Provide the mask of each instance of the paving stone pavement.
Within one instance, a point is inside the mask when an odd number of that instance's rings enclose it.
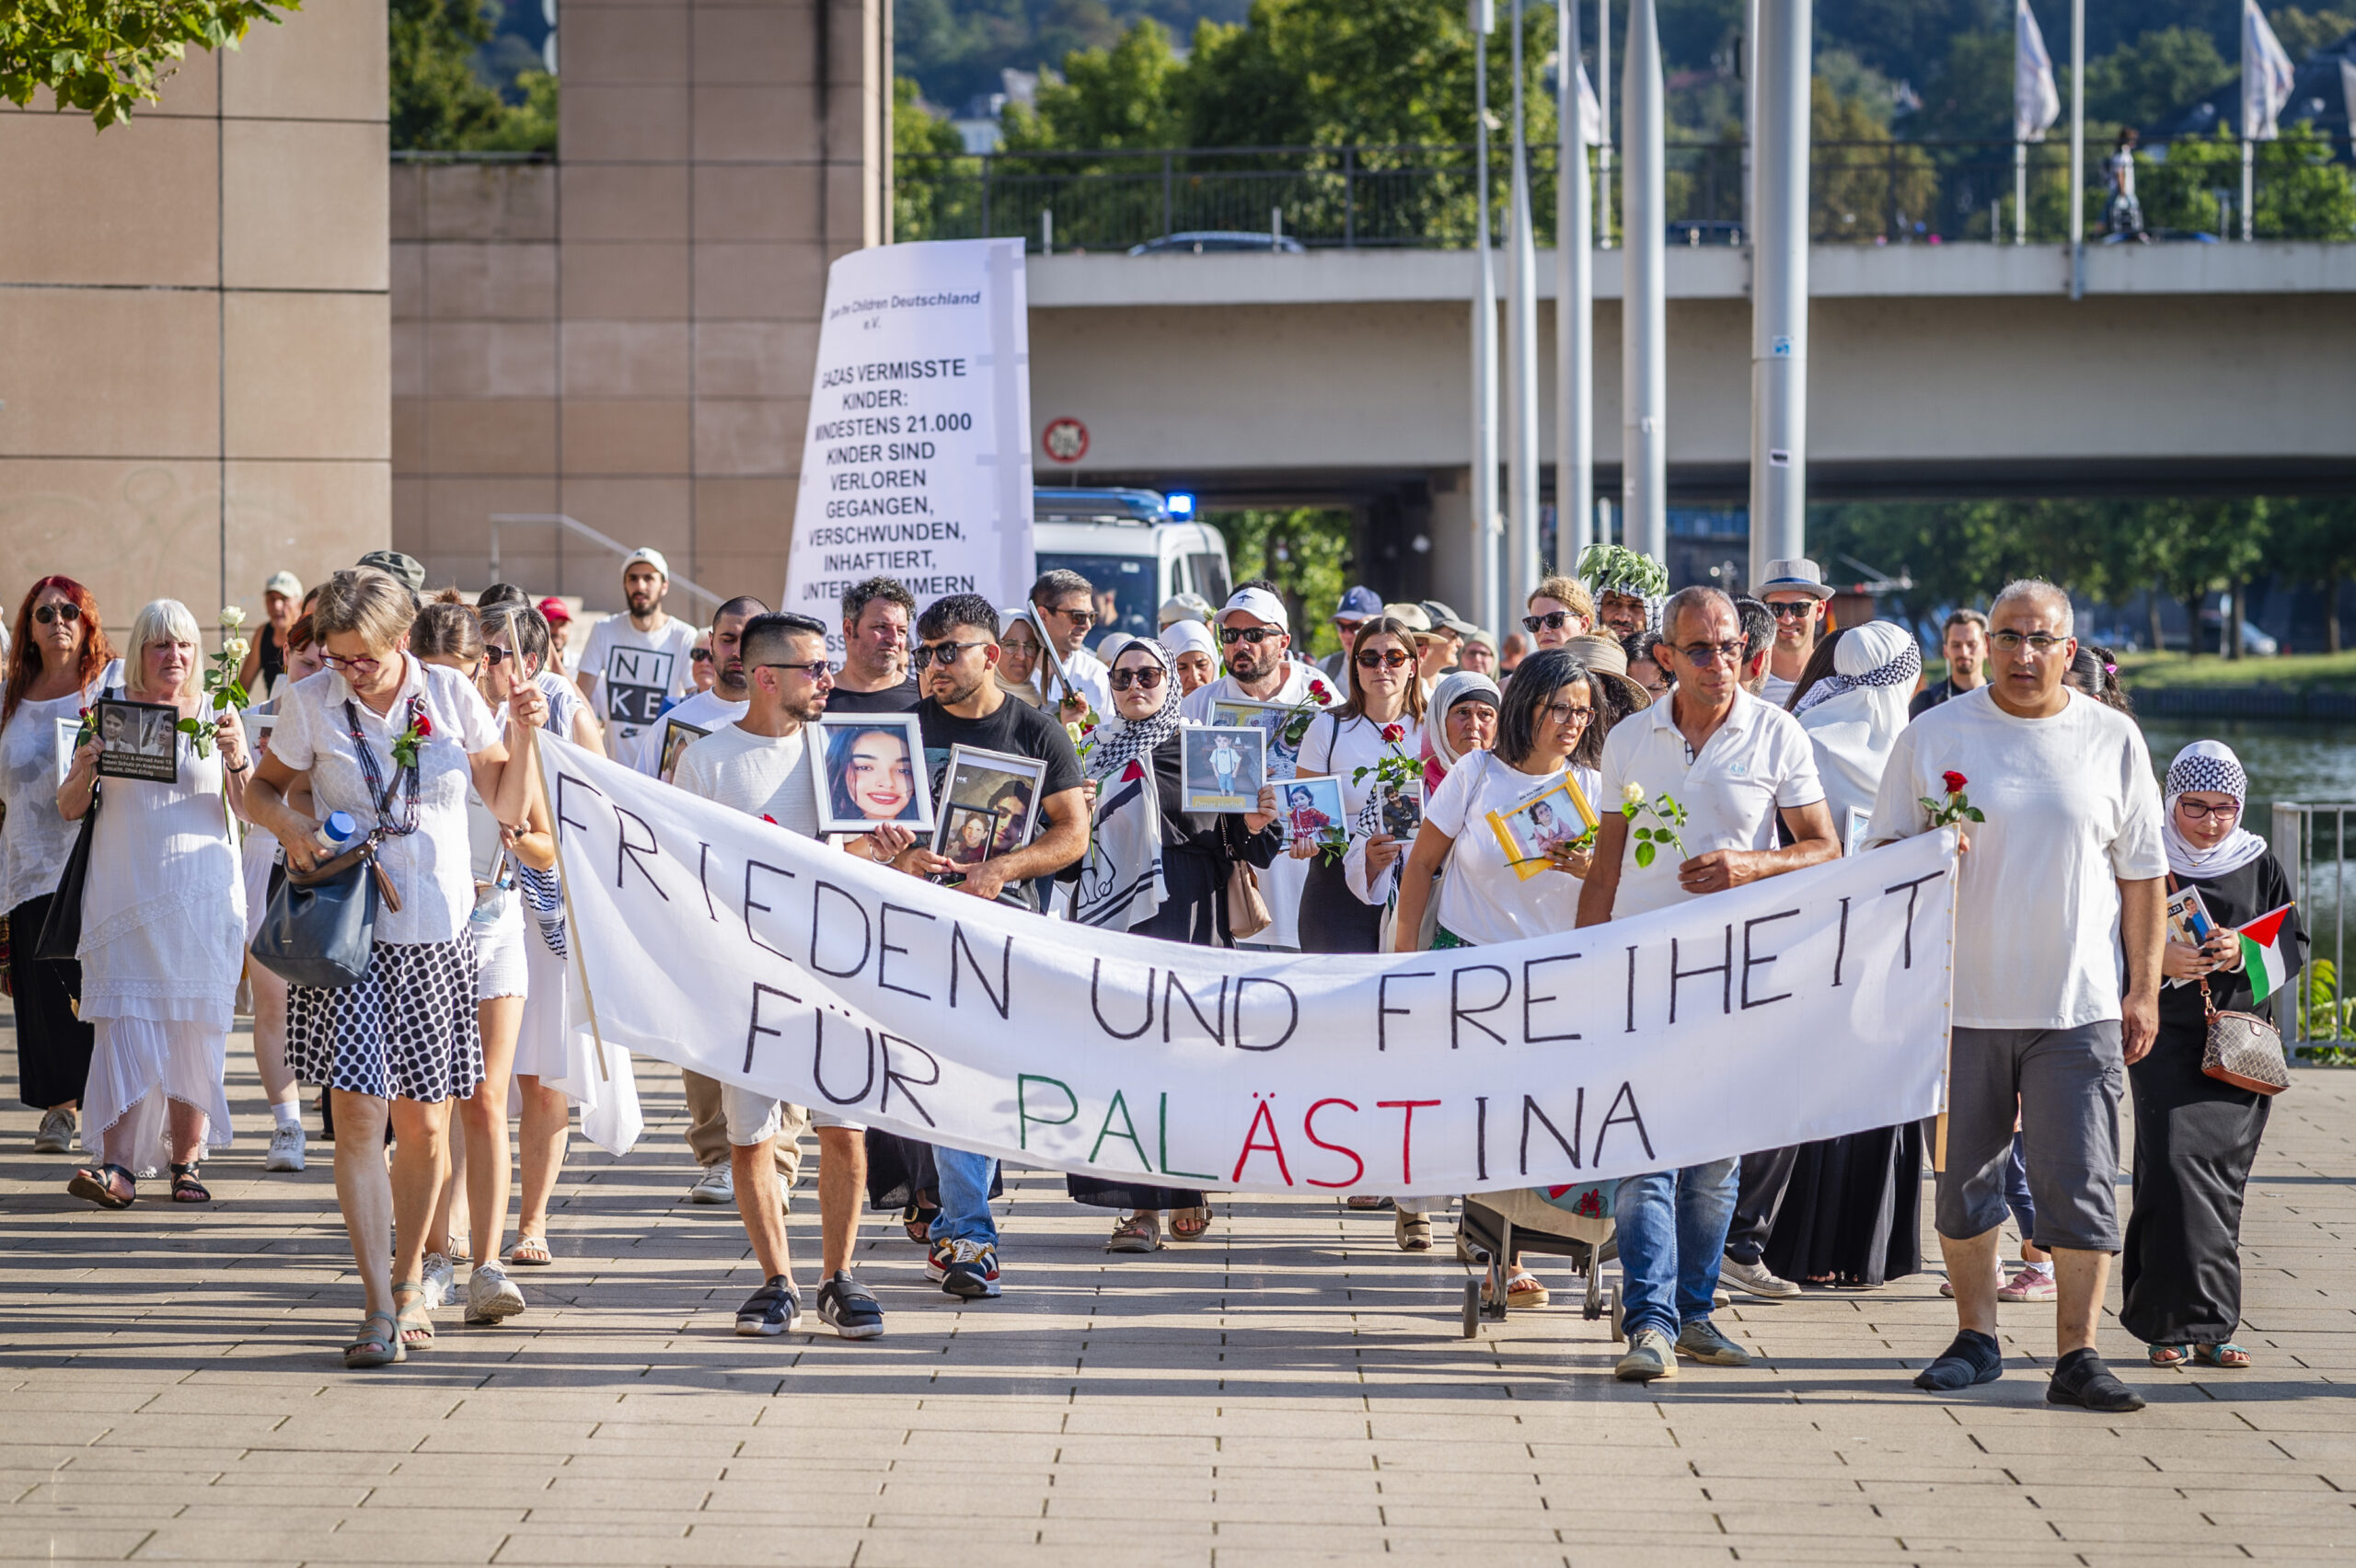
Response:
[[[29,1152],[35,1116],[8,1100],[0,1136],[0,1561],[436,1564],[1249,1565],[1322,1562],[1721,1563],[2336,1562],[2356,1555],[2355,1072],[2305,1071],[2278,1104],[2245,1225],[2249,1372],[2154,1372],[2111,1321],[2102,1348],[2152,1407],[2120,1419],[2047,1408],[2050,1310],[2005,1309],[2006,1378],[1965,1398],[1932,1399],[1906,1381],[1953,1332],[1936,1276],[1718,1314],[1761,1363],[1636,1389],[1611,1381],[1609,1332],[1565,1303],[1458,1337],[1462,1270],[1449,1255],[1396,1252],[1388,1214],[1350,1214],[1329,1198],[1221,1200],[1209,1239],[1143,1258],[1103,1253],[1109,1216],[1068,1204],[1057,1175],[1009,1173],[1005,1299],[963,1306],[924,1282],[921,1252],[880,1216],[866,1222],[857,1266],[889,1314],[882,1341],[735,1338],[732,1310],[759,1283],[732,1209],[690,1206],[676,1076],[647,1064],[648,1136],[621,1161],[577,1145],[550,1228],[555,1267],[517,1272],[532,1309],[502,1328],[468,1331],[445,1310],[437,1344],[394,1369],[347,1374],[336,1355],[359,1312],[324,1146],[299,1177],[260,1171],[268,1126],[242,1034],[230,1045],[239,1142],[207,1166],[213,1205],[100,1213],[64,1195],[69,1159]],[[791,1226],[806,1287],[815,1280],[815,1196],[806,1172]]]

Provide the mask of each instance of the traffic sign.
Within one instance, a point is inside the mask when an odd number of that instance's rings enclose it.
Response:
[[[1062,417],[1050,421],[1044,429],[1041,439],[1043,449],[1051,460],[1064,464],[1077,464],[1087,453],[1091,442],[1085,423],[1075,418]]]

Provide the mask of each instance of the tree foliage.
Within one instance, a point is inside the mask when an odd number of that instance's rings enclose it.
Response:
[[[2090,119],[2121,124],[2149,124],[2200,99],[2235,77],[2238,67],[2227,62],[2207,31],[2179,26],[2145,31],[2104,57],[2088,62],[2085,107]]]
[[[89,113],[98,130],[130,118],[140,103],[158,101],[158,89],[191,46],[207,51],[237,47],[255,21],[281,23],[276,12],[300,9],[301,0],[8,0],[0,6],[0,94],[21,108],[44,87],[52,93],[59,106]]]
[[[2356,231],[2356,183],[2348,166],[2335,162],[2328,139],[2309,125],[2285,126],[2279,140],[2256,144],[2254,233],[2265,238],[2347,239]],[[2223,190],[2237,202],[2241,175],[2241,144],[2223,126],[2210,138],[2180,138],[2169,146],[2167,158],[2139,170],[2139,186],[2147,224],[2188,230],[2215,228],[2220,217],[2216,191]]]
[[[525,71],[518,76],[525,102],[513,106],[476,73],[476,50],[495,36],[497,15],[491,0],[388,0],[390,141],[396,150],[545,152],[556,148],[558,81],[545,71]]]
[[[1211,513],[1205,519],[1221,533],[1229,551],[1232,578],[1237,583],[1262,576],[1278,584],[1295,635],[1295,647],[1319,657],[1338,650],[1339,643],[1329,618],[1351,566],[1352,517],[1349,512],[1297,508]]]

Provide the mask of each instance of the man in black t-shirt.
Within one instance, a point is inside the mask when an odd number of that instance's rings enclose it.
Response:
[[[1943,628],[1942,651],[1950,670],[1946,678],[1924,687],[1910,702],[1909,719],[1919,717],[1933,708],[1987,684],[1985,666],[1989,650],[1987,616],[1968,606],[1949,613]]]
[[[917,677],[908,671],[907,642],[916,603],[907,587],[891,577],[877,575],[855,584],[845,593],[842,603],[845,657],[829,698],[829,713],[902,713],[915,708],[921,695]]]
[[[1045,765],[1036,787],[1041,800],[1029,843],[963,868],[925,844],[909,843],[900,830],[879,829],[873,838],[898,850],[894,864],[914,875],[958,875],[961,892],[1035,909],[1029,885],[1077,862],[1087,849],[1090,813],[1080,763],[1065,729],[1046,713],[1009,697],[997,682],[999,616],[987,600],[975,594],[938,599],[920,617],[911,663],[926,695],[917,706],[938,813],[946,822],[952,813],[945,789],[948,759],[954,747],[987,750],[1038,760]],[[999,1296],[997,1233],[988,1196],[998,1170],[994,1157],[936,1147],[939,1211],[930,1228],[928,1273],[949,1294],[970,1300]]]

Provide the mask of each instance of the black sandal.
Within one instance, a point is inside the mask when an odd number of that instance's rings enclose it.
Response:
[[[136,1180],[131,1170],[109,1163],[88,1168],[77,1168],[68,1183],[69,1193],[110,1210],[126,1209],[136,1201]],[[114,1189],[112,1179],[115,1174],[121,1174],[128,1195],[119,1195]]]
[[[212,1195],[197,1178],[197,1163],[172,1164],[168,1167],[171,1176],[170,1201],[177,1204],[202,1204],[212,1202]]]
[[[907,1239],[919,1245],[928,1244],[930,1239],[930,1227],[941,1212],[937,1205],[928,1206],[919,1199],[912,1202],[904,1209],[901,1218]]]

